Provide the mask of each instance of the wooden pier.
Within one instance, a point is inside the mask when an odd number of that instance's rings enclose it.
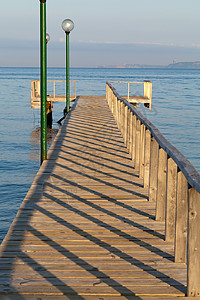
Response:
[[[53,103],[58,102],[66,102],[66,95],[59,95],[56,89],[56,85],[60,84],[58,83],[66,84],[66,81],[60,80],[48,80],[47,82],[48,84],[52,84],[52,95],[48,94],[47,97],[47,102],[51,103],[52,108],[53,107]],[[40,80],[32,80],[31,83],[31,108],[35,109],[39,109],[40,107],[41,102],[40,89]],[[70,101],[74,101],[76,98],[76,81],[70,81],[70,83],[74,85],[73,90],[74,90],[74,94],[72,95],[70,95]]]
[[[108,83],[106,96],[81,96],[77,100],[67,116],[48,153],[48,160],[43,163],[8,232],[1,246],[0,259],[0,299],[97,299],[101,300],[132,299],[183,299],[187,296],[199,296],[199,264],[200,252],[198,238],[194,237],[198,234],[200,203],[198,174],[188,161],[162,137],[158,130],[124,99],[123,100]]]

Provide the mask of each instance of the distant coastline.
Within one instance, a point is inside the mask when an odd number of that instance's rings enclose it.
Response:
[[[194,62],[177,62],[172,64],[166,65],[151,65],[133,64],[113,65],[97,66],[100,68],[133,68],[137,69],[142,68],[146,69],[149,68],[155,69],[154,68],[160,69],[164,68],[171,69],[200,69],[200,61],[196,61]]]
[[[167,65],[154,65],[132,64],[112,65],[107,65],[89,66],[75,67],[71,66],[72,69],[90,69],[103,68],[112,69],[110,68],[123,69],[200,69],[200,61],[196,61],[194,62],[175,62],[171,64]],[[37,69],[39,70],[39,66],[0,66],[0,68],[8,68],[6,69],[13,68],[22,68],[26,69],[30,68]],[[47,67],[52,69],[61,68],[66,68],[63,66],[64,67],[58,66],[49,66]]]

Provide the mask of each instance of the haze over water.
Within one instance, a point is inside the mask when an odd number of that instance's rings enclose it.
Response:
[[[77,84],[77,95],[105,95],[105,87],[106,81],[114,81],[118,80],[125,81],[141,81],[148,80],[152,81],[153,87],[153,110],[151,111],[142,107],[140,109],[144,115],[152,121],[170,142],[182,152],[200,172],[200,121],[199,117],[200,113],[200,70],[180,70],[158,69],[99,69],[75,68],[71,70],[71,80],[76,80]],[[40,114],[39,110],[32,110],[30,104],[31,80],[35,79],[39,79],[39,68],[0,68],[0,81],[1,115],[0,119],[1,125],[0,152],[1,162],[0,167],[1,171],[0,176],[0,239],[2,240],[5,235],[39,168],[40,162],[39,147],[40,123]],[[49,146],[60,126],[55,122],[62,117],[63,113],[64,103],[55,103],[53,111],[54,122],[53,128],[49,133]],[[65,68],[48,68],[48,80],[65,80]],[[143,85],[134,85],[131,89],[131,94],[138,95],[143,95]],[[125,95],[127,90],[127,85],[116,84],[115,86],[120,95]],[[64,85],[58,85],[58,93],[64,94]],[[53,93],[51,85],[49,85],[48,95]]]

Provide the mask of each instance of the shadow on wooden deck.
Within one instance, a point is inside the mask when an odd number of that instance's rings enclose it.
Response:
[[[132,162],[122,142],[118,130],[108,128],[112,120],[100,111],[93,117],[83,113],[74,121],[73,113],[76,109],[77,102],[67,118],[57,138],[49,152],[49,160],[45,162],[37,175],[29,192],[24,200],[12,226],[2,244],[0,264],[0,299],[7,297],[15,299],[28,299],[29,295],[38,294],[38,299],[46,296],[56,299],[64,294],[69,299],[86,299],[90,296],[94,299],[110,299],[115,296],[124,299],[143,299],[144,296],[157,294],[171,296],[184,296],[186,289],[184,283],[177,278],[173,278],[169,266],[173,267],[174,258],[170,244],[165,242],[162,224],[157,223],[153,225],[155,217],[155,205],[149,202],[147,192],[142,186],[142,182],[134,171]],[[103,117],[103,127],[99,125],[98,116]],[[183,265],[176,264],[181,271],[185,271]],[[90,141],[86,145],[85,140]]]

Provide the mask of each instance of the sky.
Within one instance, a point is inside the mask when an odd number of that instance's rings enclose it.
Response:
[[[64,19],[69,18],[73,20],[75,26],[70,35],[70,59],[72,67],[87,67],[108,66],[112,65],[121,66],[128,64],[166,65],[175,62],[200,60],[200,0],[76,0],[47,0],[47,31],[51,37],[48,47],[48,65],[54,67],[63,67],[65,63],[65,34],[60,26]],[[40,0],[14,0],[6,1],[2,0],[0,14],[0,66],[39,66],[39,18]]]

